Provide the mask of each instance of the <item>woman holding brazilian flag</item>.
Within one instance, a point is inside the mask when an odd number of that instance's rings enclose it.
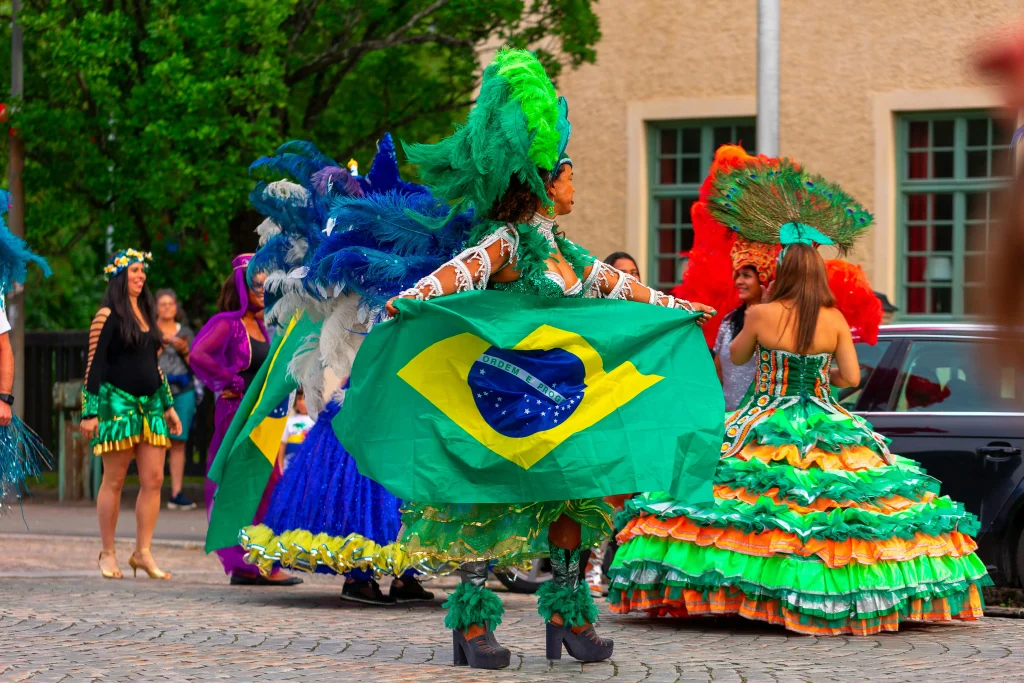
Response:
[[[596,608],[588,588],[579,581],[580,550],[600,542],[610,530],[611,510],[601,497],[658,489],[695,502],[709,499],[724,410],[716,377],[698,326],[715,311],[649,289],[630,276],[600,262],[558,232],[554,217],[572,210],[572,162],[564,155],[570,131],[565,100],[558,98],[539,61],[529,51],[505,49],[485,71],[480,96],[465,125],[436,145],[412,145],[406,152],[436,196],[457,203],[450,216],[470,207],[478,217],[461,253],[386,304],[396,320],[376,326],[356,355],[345,404],[335,424],[340,440],[358,461],[360,470],[408,502],[405,510],[400,540],[410,557],[439,566],[461,563],[462,582],[446,603],[455,663],[488,669],[508,666],[511,654],[493,636],[502,614],[501,600],[484,586],[488,563],[509,564],[550,555],[554,579],[539,591],[539,611],[547,623],[547,657],[559,659],[563,646],[579,661],[601,661],[611,656],[612,642],[595,634]],[[666,422],[660,407],[673,403],[677,417]],[[628,319],[628,329],[610,329],[609,319]]]

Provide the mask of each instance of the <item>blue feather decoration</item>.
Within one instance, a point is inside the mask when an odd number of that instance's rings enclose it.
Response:
[[[37,434],[16,416],[12,416],[10,425],[0,427],[0,493],[7,494],[19,497],[28,479],[39,476],[44,468],[48,469],[52,468],[52,457]],[[0,512],[4,511],[0,506]]]
[[[40,267],[45,277],[51,277],[52,271],[46,260],[29,249],[24,240],[10,233],[3,218],[9,210],[9,193],[0,189],[0,293],[5,293],[13,288],[15,284],[24,284],[27,276],[27,263],[33,263]]]

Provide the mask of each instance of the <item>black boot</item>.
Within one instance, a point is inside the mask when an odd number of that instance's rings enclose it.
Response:
[[[582,662],[594,662],[603,661],[611,657],[613,650],[613,640],[598,637],[592,625],[597,618],[597,610],[588,586],[580,580],[580,549],[568,550],[551,546],[552,581],[542,586],[538,593],[538,610],[548,623],[546,627],[546,655],[549,660],[560,660],[563,646],[572,657]],[[586,629],[577,634],[573,632],[572,627],[585,625]]]
[[[503,610],[500,599],[485,586],[488,568],[486,562],[464,564],[460,571],[462,582],[444,604],[448,611],[444,624],[452,630],[453,646],[453,662],[455,666],[468,666],[483,669],[498,669],[508,667],[512,655],[508,649],[500,646],[492,630],[500,623]],[[467,639],[464,634],[473,624],[487,629],[486,633]]]

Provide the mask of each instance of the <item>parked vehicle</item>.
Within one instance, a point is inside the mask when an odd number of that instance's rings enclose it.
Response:
[[[856,344],[863,375],[859,387],[834,391],[843,406],[869,420],[878,432],[892,439],[891,451],[918,461],[941,483],[941,494],[947,494],[980,518],[979,553],[997,584],[1021,585],[1024,574],[1024,462],[1021,457],[1024,439],[1024,373],[1012,367],[992,369],[981,363],[993,338],[991,327],[969,324],[883,325],[877,345]]]

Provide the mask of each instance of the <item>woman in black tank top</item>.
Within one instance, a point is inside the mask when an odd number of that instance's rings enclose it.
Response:
[[[91,324],[88,362],[83,397],[82,434],[90,440],[94,455],[103,457],[103,477],[97,501],[102,547],[98,562],[104,578],[123,579],[115,558],[114,539],[123,484],[131,460],[136,458],[141,488],[136,503],[136,549],[129,562],[134,571],[141,568],[152,578],[169,579],[171,574],[160,571],[149,552],[159,511],[166,449],[170,444],[167,436],[180,433],[181,427],[168,385],[157,363],[161,342],[157,327],[153,297],[146,286],[146,263],[150,258],[149,254],[130,249],[115,254],[105,269],[108,285],[103,304]]]

